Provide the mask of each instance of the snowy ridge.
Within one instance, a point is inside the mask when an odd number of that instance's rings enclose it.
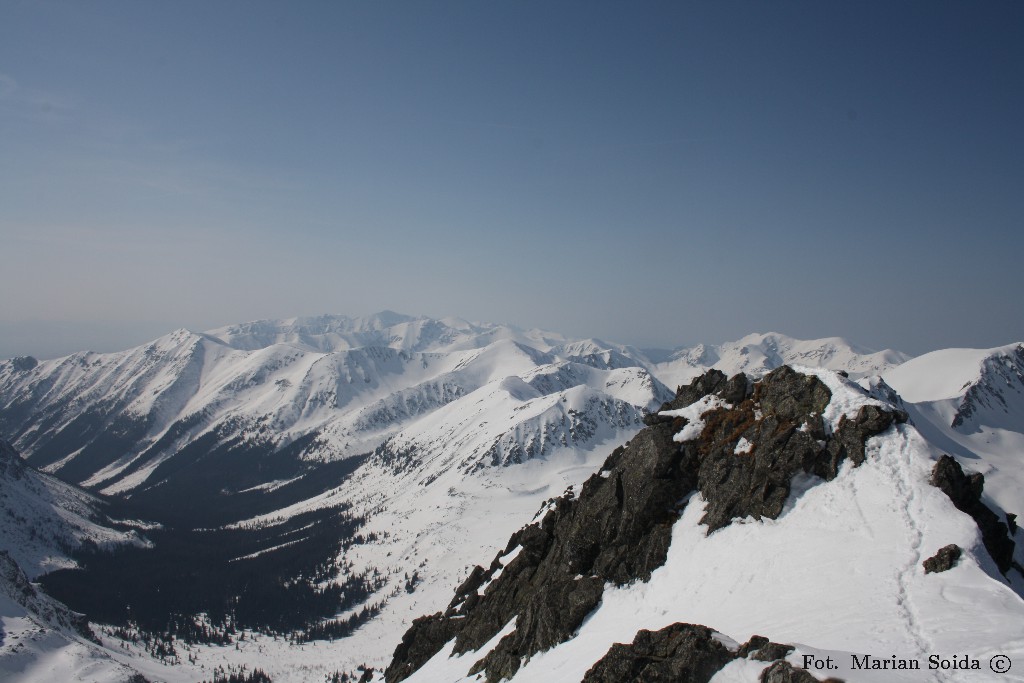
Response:
[[[879,440],[867,464],[832,483],[815,486],[798,499],[787,516],[773,522],[733,525],[705,538],[698,523],[703,506],[691,505],[675,527],[668,562],[648,583],[610,591],[575,639],[532,660],[514,681],[577,680],[615,642],[629,642],[638,628],[657,629],[677,621],[707,624],[741,642],[756,633],[770,633],[773,640],[837,652],[888,655],[892,652],[924,661],[930,653],[969,653],[986,661],[994,654],[1024,655],[1019,649],[1008,653],[1002,645],[1024,639],[1024,601],[987,572],[976,527],[927,482],[930,460],[920,456],[921,440],[908,430]],[[949,542],[971,548],[972,556],[952,572],[926,577],[920,562]],[[885,680],[850,670],[850,657],[836,657],[844,668],[833,673],[846,681]],[[776,557],[769,565],[735,563],[736,547],[752,558]],[[933,671],[903,680],[937,680]],[[790,659],[797,665],[804,648],[800,648]],[[814,604],[794,611],[794,605],[806,604],[810,595]],[[851,577],[846,568],[854,566],[858,571]]]
[[[983,360],[978,379],[966,391],[951,425],[962,431],[978,431],[982,425],[1007,428],[1019,427],[1019,407],[1024,404],[1024,345],[1019,344],[1013,347],[1005,347],[991,353]]]
[[[911,424],[895,424],[866,442],[864,463],[857,467],[847,460],[835,479],[826,483],[812,476],[797,483],[778,519],[739,519],[709,535],[701,520],[707,508],[701,494],[695,493],[673,526],[666,562],[646,580],[620,586],[607,583],[600,602],[568,640],[524,660],[511,681],[579,681],[614,643],[630,643],[639,629],[657,630],[677,622],[709,625],[734,645],[760,633],[797,648],[785,658],[793,666],[803,669],[804,655],[832,658],[838,669],[813,672],[852,682],[911,681],[990,681],[1023,680],[1018,674],[993,673],[988,662],[997,654],[1024,661],[1024,578],[1012,569],[1008,580],[999,573],[986,549],[977,525],[930,481],[939,451]],[[417,683],[448,683],[477,681],[474,665],[499,645],[496,637],[478,649],[453,657],[453,640],[406,680]],[[827,419],[834,426],[868,405],[894,411],[898,408],[833,372],[814,370],[831,392]],[[725,667],[711,680],[757,682],[766,663],[740,659]],[[950,543],[966,551],[951,570],[927,574],[922,562]],[[875,671],[859,668],[853,656],[886,659],[894,656],[919,663],[920,670]],[[950,661],[955,656],[978,662],[978,670],[929,669],[929,657]],[[682,410],[663,413],[665,417],[699,418]],[[1024,534],[1016,532],[1018,563]],[[975,454],[974,464],[986,461],[986,454]]]
[[[640,406],[614,398],[583,384],[545,395],[519,377],[512,376],[486,386],[420,422],[387,439],[374,453],[374,459],[399,470],[429,464],[434,476],[439,468],[457,467],[467,473],[489,466],[505,466],[544,456],[562,447],[586,448],[591,441],[602,441],[618,431],[640,428],[643,412]],[[470,414],[463,410],[463,402],[487,405]],[[649,393],[645,405],[658,398]]]
[[[741,372],[755,377],[760,376],[782,365],[794,365],[844,371],[855,377],[879,374],[908,360],[910,356],[894,350],[873,351],[856,345],[837,337],[814,340],[799,340],[777,333],[750,334],[739,340],[715,346],[702,344],[695,347],[676,350],[668,359],[654,364],[652,371],[670,387],[681,385],[710,368],[718,368],[730,376]]]
[[[654,379],[672,388],[714,364],[730,373],[761,374],[785,362],[847,370],[854,375],[884,369],[904,357],[893,351],[872,353],[839,339],[800,341],[776,334],[751,335],[732,344],[675,351],[667,361],[655,362],[637,349],[593,339],[571,341],[553,333],[448,318],[438,321],[386,312],[366,318],[335,316],[246,323],[199,334],[181,329],[135,349],[113,354],[82,353],[41,363],[24,359],[0,362],[0,426],[34,465],[109,494],[123,494],[159,484],[168,460],[203,436],[224,444],[233,439],[258,443],[260,449],[280,449],[306,434],[321,433],[317,450],[302,456],[313,460],[333,460],[372,451],[407,424],[497,379],[511,375],[524,376],[538,367],[562,365],[545,372],[565,389],[583,383],[631,404],[643,406]],[[594,386],[582,366],[603,370],[646,369],[646,379],[624,376],[624,385]],[[551,394],[554,384],[539,389]]]

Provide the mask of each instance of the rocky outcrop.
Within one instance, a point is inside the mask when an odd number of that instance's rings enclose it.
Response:
[[[864,444],[868,438],[885,430],[893,423],[907,421],[906,413],[887,411],[876,405],[863,406],[853,420],[842,417],[834,434],[827,435],[822,415],[831,398],[829,389],[816,377],[803,375],[784,365],[755,385],[749,398],[739,391],[741,376],[725,382],[718,378],[719,395],[729,405],[703,414],[705,426],[695,443],[683,445],[682,450],[695,449],[698,462],[698,489],[708,503],[702,520],[711,532],[728,525],[735,518],[778,518],[789,495],[792,477],[799,472],[812,473],[827,481],[833,479],[847,458],[857,466],[864,461]],[[737,455],[737,445],[741,440],[750,445],[743,455]]]
[[[747,643],[740,647],[737,653],[737,657],[769,662],[784,658],[795,649],[792,645],[781,644],[770,642],[768,638],[758,635],[753,635]]]
[[[486,670],[489,681],[513,676],[524,658],[568,639],[601,599],[605,582],[623,584],[638,578],[648,579],[653,570],[664,563],[678,501],[696,485],[683,461],[677,457],[670,427],[642,431],[627,447],[616,449],[606,462],[601,473],[586,481],[577,500],[568,495],[553,501],[553,507],[540,522],[520,530],[510,539],[506,555],[519,548],[517,556],[501,569],[501,576],[479,595],[477,590],[456,598],[456,610],[448,615],[454,618],[464,615],[454,649],[458,654],[478,649],[516,616],[516,629],[499,642],[498,646],[474,667],[474,672]],[[500,566],[492,565],[487,575],[488,580]]]
[[[980,501],[984,486],[984,475],[980,473],[965,474],[960,464],[949,455],[943,455],[933,468],[930,483],[944,492],[959,510],[971,516],[977,524],[981,532],[984,545],[1001,572],[1005,575],[1013,565],[1014,541],[1010,538],[1008,525],[1001,521],[996,513]]]
[[[19,356],[11,359],[10,362],[14,370],[21,372],[26,372],[35,368],[40,363],[37,359],[31,356]]]
[[[585,674],[582,683],[660,683],[707,683],[721,668],[737,656],[714,637],[714,631],[706,626],[677,623],[655,632],[644,630],[639,631],[630,645],[616,644]]]
[[[614,450],[600,470],[584,483],[577,497],[570,492],[549,502],[541,520],[518,531],[488,569],[475,568],[445,612],[417,620],[406,634],[384,676],[389,683],[405,679],[453,638],[455,655],[478,650],[515,619],[514,629],[470,669],[472,673],[485,672],[489,683],[512,677],[525,660],[572,637],[587,615],[599,604],[605,583],[619,585],[650,578],[651,572],[664,564],[673,525],[693,493],[699,491],[707,507],[702,521],[711,533],[738,518],[776,518],[782,513],[795,474],[814,474],[826,480],[835,477],[846,458],[858,464],[864,461],[864,442],[907,415],[867,404],[853,419],[842,418],[833,434],[827,432],[822,415],[832,396],[822,381],[782,366],[752,385],[743,374],[729,378],[714,369],[678,389],[676,397],[644,420],[648,426],[624,446]],[[665,413],[686,408],[711,395],[715,406],[698,416],[703,425],[697,437],[679,443],[673,439],[688,422],[687,418]]]
[[[946,571],[953,568],[958,562],[962,554],[961,548],[955,544],[951,544],[942,548],[933,556],[925,560],[923,564],[926,573],[938,573]]]
[[[799,471],[815,471],[823,451],[819,442],[826,437],[821,415],[830,398],[830,392],[817,378],[804,376],[784,367],[756,386],[752,397],[730,407],[717,409],[702,416],[706,425],[697,442],[683,449],[695,448],[699,461],[698,487],[707,502],[706,512],[702,520],[711,532],[728,525],[734,517],[777,518],[789,494],[791,478]],[[737,456],[736,445],[743,438],[751,445],[745,454]]]
[[[773,683],[818,683],[818,679],[801,669],[797,669],[782,659],[795,649],[792,645],[774,643],[762,636],[754,636],[736,651],[729,649],[711,628],[701,625],[676,623],[655,632],[644,630],[639,631],[631,644],[615,644],[585,675],[581,683],[707,683],[727,664],[737,659],[769,662],[762,672],[760,681]]]
[[[386,671],[386,680],[400,681],[412,674],[438,652],[439,647],[435,647],[435,643],[445,644],[459,632],[455,621],[438,614],[416,618],[395,650],[392,663]]]

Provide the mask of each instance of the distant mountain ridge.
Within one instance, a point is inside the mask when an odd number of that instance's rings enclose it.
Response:
[[[895,351],[871,353],[836,338],[805,343],[778,334],[752,335],[732,344],[677,350],[657,363],[637,349],[593,340],[570,340],[553,333],[447,318],[439,321],[387,312],[364,318],[332,316],[246,323],[200,333],[178,330],[143,346],[113,354],[78,353],[61,359],[32,363],[19,359],[0,362],[0,427],[34,463],[67,479],[113,495],[160,483],[168,459],[205,434],[215,433],[219,443],[231,438],[262,442],[276,450],[304,435],[318,433],[317,448],[300,453],[303,459],[332,460],[373,450],[409,421],[468,395],[488,382],[522,374],[543,366],[573,363],[606,370],[631,368],[646,374],[655,394],[632,405],[660,400],[669,388],[714,365],[728,372],[763,373],[785,362],[843,369],[855,375],[880,372],[906,358]],[[611,385],[601,391],[615,397],[617,389]]]
[[[777,333],[750,334],[736,341],[715,345],[700,344],[694,347],[674,350],[666,360],[655,364],[655,371],[665,382],[674,377],[673,387],[687,382],[708,369],[716,368],[730,375],[740,372],[753,376],[760,376],[784,364],[797,365],[843,371],[854,377],[879,374],[910,359],[908,355],[891,349],[876,351],[855,345],[839,337],[810,340],[799,340]]]
[[[989,354],[983,362],[979,377],[966,391],[951,425],[962,430],[976,429],[981,425],[1006,426],[1008,417],[1019,411],[1014,409],[1024,403],[1024,344],[1009,347],[1004,347],[997,352]]]

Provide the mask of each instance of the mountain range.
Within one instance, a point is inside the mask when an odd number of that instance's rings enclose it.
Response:
[[[727,525],[697,540],[703,489],[678,513],[664,566],[614,589],[648,591],[660,575],[718,586],[696,596],[670,593],[651,599],[706,607],[604,617],[637,631],[670,619],[699,620],[738,642],[759,630],[824,651],[847,651],[836,642],[872,617],[896,633],[912,628],[889,613],[844,621],[829,632],[795,605],[802,580],[807,594],[828,593],[807,576],[827,577],[837,562],[810,561],[810,555],[833,554],[853,563],[858,553],[879,555],[836,604],[862,594],[882,573],[902,567],[897,589],[919,581],[896,541],[919,540],[947,535],[976,562],[970,581],[1009,602],[999,630],[1012,620],[1022,587],[991,566],[958,509],[939,506],[920,513],[940,520],[899,527],[886,515],[865,518],[875,543],[824,545],[822,533],[842,538],[839,510],[874,510],[889,496],[927,497],[925,466],[947,452],[969,471],[984,475],[983,503],[1000,514],[1018,510],[1024,425],[1024,349],[947,350],[912,359],[895,351],[871,352],[836,338],[806,341],[759,333],[728,344],[656,351],[507,326],[380,314],[365,319],[336,316],[250,323],[197,333],[181,330],[121,354],[82,353],[45,362],[26,357],[0,362],[0,432],[25,458],[11,461],[38,481],[58,482],[103,507],[107,530],[94,542],[57,548],[41,586],[88,617],[106,656],[152,680],[191,681],[213,676],[215,666],[262,668],[277,682],[357,678],[372,666],[380,677],[413,618],[445,609],[453,588],[473,576],[472,567],[501,552],[495,563],[511,567],[509,539],[563,500],[577,501],[594,477],[609,478],[608,453],[647,430],[680,392],[712,368],[753,381],[789,364],[826,385],[833,398],[823,409],[829,431],[856,402],[874,401],[908,418],[869,443],[867,464],[812,487],[807,472],[794,473],[780,516]],[[778,595],[767,609],[735,608],[750,617],[714,617],[721,585],[745,581],[754,589]],[[772,546],[803,568],[757,576],[729,574],[732,567],[774,565]],[[706,558],[681,570],[672,559],[681,552]],[[16,530],[4,529],[10,548],[30,547]],[[432,663],[444,681],[466,674]],[[587,653],[610,645],[604,635],[584,646]],[[33,578],[40,573],[24,555],[16,561]],[[558,658],[573,638],[537,658]],[[807,623],[805,631],[786,627],[798,615]],[[514,680],[544,671],[530,664]],[[272,607],[297,605],[287,619]],[[90,680],[120,680],[111,672]]]

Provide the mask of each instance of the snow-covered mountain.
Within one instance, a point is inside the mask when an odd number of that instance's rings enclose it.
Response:
[[[590,349],[561,349],[562,339],[537,332],[520,332],[504,326],[481,326],[454,320],[440,321],[384,314],[365,319],[334,317],[246,324],[200,334],[179,330],[142,347],[115,354],[84,353],[41,363],[26,363],[24,358],[0,363],[0,427],[35,465],[107,494],[134,493],[169,482],[182,467],[168,461],[188,459],[188,446],[203,438],[220,446],[234,442],[233,449],[272,453],[313,432],[320,437],[295,454],[298,460],[335,460],[373,450],[403,426],[492,382],[558,363],[578,362],[602,368],[601,355]],[[643,405],[662,396],[666,389],[648,377],[654,397],[636,398]],[[620,389],[611,384],[598,390],[613,398]],[[298,471],[274,472],[280,478],[295,477]]]
[[[760,376],[782,365],[798,365],[847,372],[852,378],[879,374],[897,366],[909,359],[908,355],[892,350],[874,351],[851,343],[839,337],[810,340],[799,340],[777,333],[749,334],[739,340],[718,345],[700,345],[690,348],[681,348],[667,354],[656,354],[652,372],[672,388],[688,382],[712,367],[731,375],[742,372],[755,377]]]
[[[674,395],[667,387],[685,383],[714,364],[758,377],[786,362],[843,370],[853,376],[890,369],[905,357],[895,352],[867,352],[840,340],[798,341],[776,334],[752,335],[730,345],[651,353],[594,339],[574,340],[552,333],[450,319],[434,320],[387,313],[359,320],[340,316],[250,323],[197,334],[182,330],[119,354],[80,354],[45,362],[22,358],[0,363],[0,427],[34,463],[55,474],[117,498],[131,514],[162,519],[169,528],[154,533],[153,565],[139,591],[167,596],[170,584],[160,584],[163,565],[193,571],[174,547],[199,545],[205,565],[222,569],[214,596],[237,589],[240,571],[250,565],[272,587],[276,580],[289,583],[293,602],[314,594],[328,612],[309,616],[302,626],[278,624],[291,638],[274,637],[255,612],[243,623],[211,619],[218,639],[234,628],[230,649],[202,637],[171,657],[153,658],[145,646],[96,629],[115,655],[156,680],[193,681],[226,663],[259,665],[278,682],[318,680],[335,671],[353,673],[360,664],[383,667],[412,617],[444,608],[452,587],[477,563],[500,550],[513,532],[529,521],[540,505],[588,479],[615,446],[631,439],[643,426],[644,415]],[[91,577],[47,582],[62,595],[115,596],[96,569]],[[257,591],[238,605],[269,603]],[[178,643],[197,631],[186,622]],[[330,625],[330,635],[318,635],[317,623]],[[208,600],[199,612],[220,609]],[[323,593],[333,583],[341,592]]]
[[[782,368],[755,385],[709,373],[682,390],[625,448],[617,449],[581,488],[552,501],[499,551],[487,570],[477,566],[446,609],[415,621],[379,682],[548,681],[698,680],[715,682],[814,681],[830,676],[847,681],[1024,681],[1006,666],[1024,659],[1024,535],[1005,514],[1020,507],[1004,508],[981,496],[989,483],[970,473],[988,460],[984,453],[962,454],[964,466],[924,439],[890,388],[876,380],[859,385],[831,371]],[[972,354],[970,381],[958,391],[988,395],[993,374],[1002,381],[1017,352],[1011,348]],[[893,383],[933,380],[922,367],[906,375],[894,370]],[[921,383],[918,399],[941,393]]]
[[[654,360],[636,349],[592,340],[570,340],[552,333],[450,319],[414,318],[388,312],[367,318],[335,316],[248,323],[200,333],[179,330],[143,346],[120,353],[100,354],[86,352],[42,363],[24,358],[0,362],[0,429],[37,467],[106,494],[133,494],[181,479],[197,457],[188,447],[203,438],[206,451],[212,443],[234,452],[249,451],[267,456],[308,435],[318,434],[294,454],[298,460],[334,460],[371,451],[416,419],[459,400],[488,383],[546,368],[545,373],[563,384],[581,371],[565,364],[586,365],[599,370],[635,368],[636,378],[610,380],[601,388],[580,380],[602,395],[593,405],[619,399],[639,408],[663,399],[667,390],[714,365],[728,371],[761,374],[786,362],[846,370],[856,375],[883,370],[905,358],[896,352],[868,352],[840,340],[798,341],[776,334],[752,335],[729,345],[677,350]],[[278,479],[298,477],[303,469],[293,464],[273,471]],[[537,380],[540,391],[556,386]],[[267,481],[242,482],[251,488]]]

